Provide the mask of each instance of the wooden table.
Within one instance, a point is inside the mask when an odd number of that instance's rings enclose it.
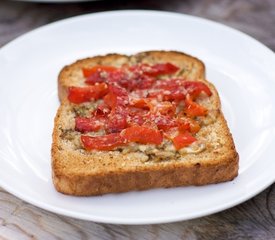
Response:
[[[252,199],[231,209],[209,216],[193,220],[167,224],[154,225],[132,226],[104,224],[78,220],[51,213],[33,206],[13,196],[0,188],[0,239],[124,239],[275,239],[275,183],[273,185]],[[203,1],[195,0],[158,0],[128,0],[110,0],[94,2],[59,4],[26,3],[1,0],[0,5],[0,47],[21,34],[48,23],[61,19],[81,14],[106,10],[129,9],[149,9],[173,11],[199,16],[217,21],[233,27],[247,33],[265,44],[275,51],[275,0],[258,1],[254,0],[241,0],[237,1],[225,0],[207,0]]]

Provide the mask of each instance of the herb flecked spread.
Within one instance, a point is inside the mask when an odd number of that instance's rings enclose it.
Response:
[[[139,64],[131,66],[125,65],[119,68],[99,65],[89,68],[83,68],[82,71],[87,86],[83,87],[69,87],[68,96],[69,101],[75,105],[74,109],[75,119],[75,130],[79,137],[81,146],[87,151],[98,150],[102,151],[119,150],[123,153],[138,151],[147,155],[153,155],[162,159],[171,157],[185,153],[196,153],[204,150],[205,146],[201,141],[197,140],[196,135],[200,130],[204,119],[209,119],[209,110],[204,107],[196,101],[199,98],[207,99],[213,94],[205,83],[198,81],[189,81],[185,79],[177,77],[170,77],[182,70],[170,63],[163,63],[153,65],[145,64]],[[65,133],[66,139],[71,133]]]

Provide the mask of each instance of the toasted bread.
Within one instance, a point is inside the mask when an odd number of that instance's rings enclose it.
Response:
[[[202,185],[227,181],[234,179],[238,173],[238,154],[235,149],[234,143],[226,122],[222,113],[218,94],[214,86],[205,79],[205,71],[204,64],[199,60],[190,56],[177,52],[152,51],[129,56],[113,54],[84,59],[65,67],[61,72],[58,79],[59,93],[61,104],[56,115],[53,133],[52,154],[52,175],[55,188],[62,193],[81,196],[100,195],[107,193],[115,193],[154,188],[193,185]],[[68,86],[85,86],[81,70],[84,67],[91,67],[98,64],[118,67],[125,64],[170,62],[178,66],[182,69],[177,73],[177,77],[186,78],[190,80],[203,82],[210,88],[212,93],[211,97],[198,99],[201,105],[208,109],[208,115],[201,120],[202,127],[196,136],[199,141],[178,151],[174,149],[166,142],[158,146],[134,143],[111,151],[85,150],[80,141],[80,133],[75,130],[75,117],[84,110],[90,112],[94,107],[94,103],[72,104],[67,99]]]

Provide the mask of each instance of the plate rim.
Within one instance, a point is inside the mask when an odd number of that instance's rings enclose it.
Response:
[[[0,186],[4,188],[8,192],[21,199],[35,206],[51,212],[79,219],[103,223],[120,224],[131,225],[154,224],[166,223],[189,220],[219,212],[237,205],[246,201],[261,192],[275,182],[275,175],[272,179],[272,177],[254,192],[246,195],[245,197],[237,199],[236,201],[227,202],[216,207],[210,210],[206,209],[196,214],[191,214],[191,216],[184,214],[171,217],[145,218],[147,219],[138,218],[138,220],[113,217],[106,219],[106,217],[102,217],[93,215],[93,216],[81,213],[81,214],[66,209],[62,209],[40,201],[36,201],[23,194],[19,191],[15,190],[6,183],[0,178]],[[34,29],[18,37],[4,45],[0,49],[0,58],[2,52],[6,51],[14,45],[18,43],[25,38],[44,30],[66,22],[67,23],[91,17],[95,17],[99,15],[122,14],[137,14],[160,15],[166,14],[166,17],[175,16],[187,18],[197,21],[201,21],[212,25],[213,24],[234,32],[247,39],[254,42],[263,48],[267,52],[274,54],[274,52],[265,45],[247,34],[218,22],[195,16],[185,14],[166,11],[148,10],[117,10],[113,11],[105,11],[80,15],[56,21]]]

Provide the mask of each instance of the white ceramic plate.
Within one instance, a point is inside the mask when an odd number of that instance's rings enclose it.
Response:
[[[8,44],[0,50],[0,161],[0,185],[13,194],[24,200],[47,210],[76,218],[109,223],[138,224],[160,223],[184,220],[207,215],[236,205],[252,197],[274,182],[275,156],[275,113],[274,109],[275,97],[275,58],[274,53],[252,38],[228,27],[203,19],[179,14],[150,11],[115,11],[81,16],[51,24],[31,32]],[[154,49],[179,50],[201,58],[206,64],[208,78],[216,85],[221,97],[223,109],[233,135],[240,157],[240,165],[239,176],[234,181],[215,185],[152,190],[83,198],[67,196],[57,193],[52,185],[50,159],[51,137],[54,116],[58,107],[57,90],[57,74],[63,66],[83,57],[113,52],[130,53]]]

